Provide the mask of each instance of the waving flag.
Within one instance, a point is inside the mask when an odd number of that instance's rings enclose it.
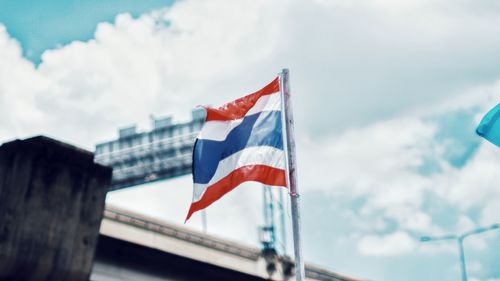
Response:
[[[500,104],[499,104],[491,110],[484,116],[476,130],[477,134],[481,136],[495,145],[500,146]]]
[[[280,85],[279,78],[276,79],[259,91],[223,105],[218,108],[206,108],[207,114],[205,124],[196,140],[193,152],[193,177],[194,183],[193,200],[186,219],[188,220],[194,212],[204,209],[241,184],[248,181],[259,182],[266,185],[286,187],[285,166],[285,153],[283,148]]]

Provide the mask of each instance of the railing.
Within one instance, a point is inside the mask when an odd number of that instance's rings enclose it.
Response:
[[[97,154],[95,156],[95,161],[101,164],[113,167],[113,176],[110,190],[115,190],[127,187],[187,174],[191,173],[192,150],[196,136],[199,132],[193,132],[185,134],[121,149],[110,152]]]
[[[108,162],[104,159],[111,159],[139,151],[140,152],[145,151],[149,151],[157,149],[163,146],[172,147],[186,145],[186,141],[192,145],[198,134],[197,132],[190,133],[172,137],[145,143],[115,150],[114,151],[101,153],[96,154],[95,158],[97,162],[104,161]]]
[[[106,208],[104,212],[104,218],[133,226],[178,239],[183,241],[187,241],[194,244],[213,249],[255,261],[257,261],[260,255],[260,251],[258,250],[222,241],[203,234],[199,234],[193,231],[184,230],[170,225],[152,221],[118,211]]]
[[[305,276],[309,279],[324,281],[361,281],[361,280],[353,278],[338,274],[334,272],[309,265],[306,265]]]
[[[114,168],[113,173],[113,179],[120,179],[125,177],[128,175],[140,175],[146,173],[154,173],[164,169],[170,169],[176,167],[187,165],[191,166],[192,158],[192,152],[188,153],[182,154],[171,157],[164,160],[159,160],[147,161],[137,164],[122,168]]]
[[[114,221],[160,234],[178,239],[182,241],[186,241],[200,246],[216,250],[254,261],[256,261],[263,255],[259,249],[236,244],[237,243],[226,242],[208,235],[180,228],[175,226],[145,218],[115,209],[108,206],[104,212],[104,218],[109,220]],[[305,272],[308,279],[324,281],[359,281],[361,280],[349,277],[327,270],[318,267],[307,263]],[[283,263],[293,264],[289,257],[279,257],[279,260]]]

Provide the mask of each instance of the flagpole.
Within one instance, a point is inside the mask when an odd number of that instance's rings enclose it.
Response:
[[[294,129],[294,123],[289,85],[289,69],[283,69],[280,75],[280,92],[283,103],[284,123],[283,133],[285,142],[284,143],[286,150],[286,160],[287,182],[291,199],[292,224],[295,261],[296,281],[305,281],[305,271],[304,262],[302,258],[302,253],[300,233],[300,220],[299,193],[297,183],[297,172],[295,148]]]

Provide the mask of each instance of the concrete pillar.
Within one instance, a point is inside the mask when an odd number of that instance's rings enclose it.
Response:
[[[46,137],[35,137],[30,139],[13,141],[0,146],[0,280],[68,280],[77,281],[89,279],[93,259],[103,213],[106,193],[111,179],[111,168],[95,164],[91,153]]]

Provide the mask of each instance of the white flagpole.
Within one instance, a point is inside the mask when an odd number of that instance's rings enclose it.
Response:
[[[295,148],[294,129],[294,122],[292,108],[289,85],[289,70],[284,68],[280,74],[280,92],[282,99],[282,109],[284,114],[282,119],[284,127],[283,130],[286,159],[287,183],[291,199],[292,224],[295,261],[296,281],[305,281],[305,273],[304,262],[302,258],[302,252],[300,234],[300,226],[299,193],[297,183],[297,172]]]

